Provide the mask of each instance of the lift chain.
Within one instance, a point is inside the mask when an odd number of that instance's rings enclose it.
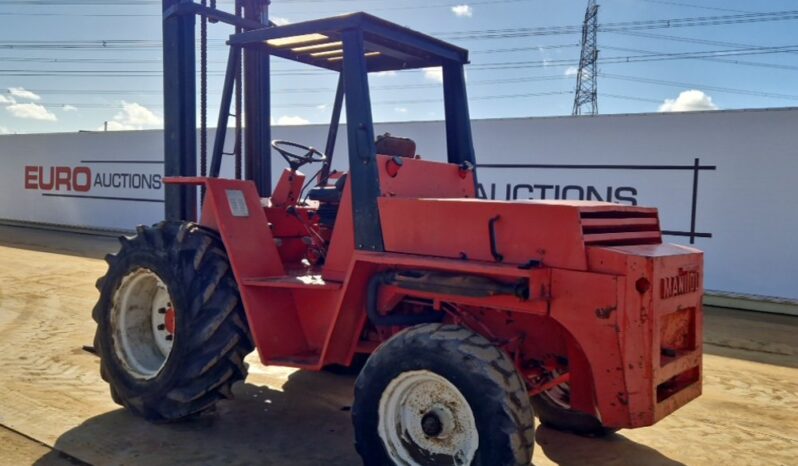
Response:
[[[242,108],[243,104],[242,81],[242,61],[239,57],[239,64],[236,71],[235,84],[235,144],[233,149],[235,165],[235,179],[242,179],[242,142],[243,138],[242,123]],[[242,0],[235,0],[235,15],[238,17],[243,17],[243,9]],[[243,32],[242,27],[236,26],[236,34]],[[241,50],[235,53],[241,54]]]
[[[207,176],[207,76],[208,19],[206,15],[202,15],[201,20],[200,45],[200,176]],[[201,5],[207,7],[207,0],[202,0]],[[202,197],[204,199],[205,190],[203,184]]]
[[[217,8],[216,1],[217,0],[210,0],[210,8],[214,10]],[[218,21],[219,20],[211,19],[208,21],[213,24],[216,24]]]

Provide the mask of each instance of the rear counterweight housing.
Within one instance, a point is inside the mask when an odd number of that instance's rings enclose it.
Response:
[[[651,425],[701,394],[702,354],[702,338],[703,254],[695,249],[671,244],[651,244],[587,248],[588,266],[597,272],[618,274],[623,277],[624,285],[620,291],[619,301],[624,303],[624,311],[619,326],[619,341],[624,363],[623,371],[628,397],[629,427]]]

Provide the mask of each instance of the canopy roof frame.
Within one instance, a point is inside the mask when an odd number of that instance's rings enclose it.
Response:
[[[248,31],[231,36],[228,43],[234,46],[263,48],[271,55],[339,72],[343,69],[343,36],[345,31],[355,29],[362,31],[364,48],[368,72],[394,71],[442,66],[448,63],[468,64],[468,51],[446,42],[362,12],[345,15]]]

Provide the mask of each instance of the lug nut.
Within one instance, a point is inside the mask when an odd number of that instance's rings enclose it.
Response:
[[[157,327],[157,329],[162,331],[163,330],[165,329],[165,324],[159,324]]]
[[[166,335],[165,339],[168,341],[172,341],[173,339],[173,335]]]
[[[166,312],[166,308],[162,308],[164,307],[160,308],[159,307],[158,312],[160,314],[165,314]]]

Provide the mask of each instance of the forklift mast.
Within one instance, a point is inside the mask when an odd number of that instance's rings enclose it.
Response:
[[[213,7],[207,7],[190,0],[163,0],[164,126],[165,137],[164,152],[164,176],[197,176],[197,138],[196,117],[197,113],[196,26],[196,17],[203,17],[213,22],[220,22],[246,30],[261,28],[273,25],[268,18],[269,0],[235,0],[243,6],[243,15],[239,16],[221,11]],[[246,129],[244,147],[244,165],[246,177],[254,182],[263,197],[271,192],[271,169],[269,153],[270,130],[269,117],[270,89],[269,57],[260,50],[250,49],[244,51],[243,93],[246,106],[244,117]],[[186,186],[165,185],[165,218],[169,220],[197,220],[197,203],[196,189]]]

